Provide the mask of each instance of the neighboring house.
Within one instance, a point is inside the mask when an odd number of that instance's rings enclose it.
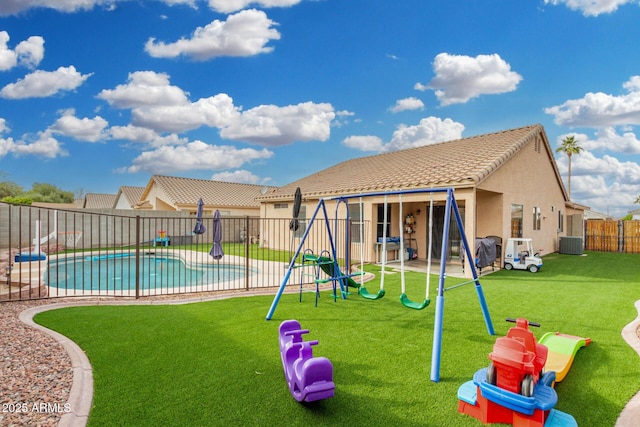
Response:
[[[269,192],[259,198],[262,218],[281,218],[291,215],[290,205],[297,187],[301,189],[303,196],[301,215],[302,223],[311,216],[319,199],[343,195],[405,189],[425,189],[451,186],[464,221],[465,232],[473,254],[476,237],[497,236],[505,240],[510,237],[533,238],[535,251],[540,251],[544,255],[557,250],[560,236],[571,235],[581,231],[583,212],[586,206],[570,203],[545,132],[540,124],[525,127],[387,153],[348,160]],[[384,218],[383,197],[364,198],[362,212],[357,199],[351,199],[349,206],[351,219],[357,228],[361,217],[366,225],[364,239],[365,261],[376,260],[375,242],[382,236]],[[414,233],[405,237],[421,258],[426,258],[427,252],[430,194],[403,195],[403,217],[412,214],[415,220]],[[399,196],[388,196],[388,236],[399,236]],[[434,198],[434,236],[440,236],[444,221],[444,193],[435,193]],[[260,234],[264,244],[273,248],[274,242],[285,241],[276,234],[288,235],[289,229]],[[455,226],[448,243],[449,258],[458,256],[460,238]],[[431,248],[433,257],[440,258],[441,237],[435,237]],[[351,253],[354,258],[359,258],[359,244],[352,243]],[[329,217],[335,215],[335,202],[327,201]],[[580,226],[568,231],[569,219]],[[344,207],[339,217],[346,217]],[[311,248],[317,250],[330,248]]]
[[[629,214],[631,214],[633,220],[640,220],[640,209],[635,209],[637,210],[630,211]]]
[[[121,186],[117,194],[113,205],[113,209],[129,209],[127,210],[136,209],[140,204],[141,198],[144,192],[145,187],[126,186]]]
[[[82,208],[89,209],[112,209],[117,195],[113,194],[86,193],[82,206]]]
[[[610,215],[598,212],[588,209],[587,208],[584,212],[584,218],[585,220],[594,219],[599,219],[604,220],[613,219]]]
[[[187,211],[195,215],[197,211],[197,202],[200,197],[204,202],[204,215],[211,215],[215,210],[219,210],[222,215],[229,216],[260,216],[260,203],[255,199],[264,192],[272,191],[275,187],[198,179],[153,175],[140,197],[140,206],[136,208],[170,211]]]

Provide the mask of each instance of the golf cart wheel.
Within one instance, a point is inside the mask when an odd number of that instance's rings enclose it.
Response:
[[[504,265],[504,269],[507,270],[511,270],[513,269],[513,265],[509,263],[505,263]]]
[[[490,362],[490,363],[487,369],[486,376],[486,380],[489,384],[496,385],[496,381],[497,379],[495,366],[493,362]]]
[[[523,378],[521,385],[521,395],[525,397],[529,397],[533,396],[534,386],[534,379],[532,375],[528,374]]]
[[[533,264],[531,264],[528,268],[528,269],[531,273],[535,273],[539,270],[537,265]]]

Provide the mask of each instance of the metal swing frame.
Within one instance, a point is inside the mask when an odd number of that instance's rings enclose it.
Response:
[[[444,242],[448,241],[451,216],[452,211],[461,235],[461,240],[467,259],[473,259],[471,253],[458,206],[454,196],[454,188],[433,188],[429,189],[418,189],[377,192],[340,196],[319,200],[294,256],[292,257],[282,282],[275,296],[265,320],[271,319],[292,273],[295,261],[300,254],[310,230],[318,214],[322,210],[333,257],[335,276],[331,279],[334,283],[334,294],[336,283],[340,286],[342,299],[346,299],[347,294],[346,281],[352,276],[341,273],[337,260],[337,252],[326,209],[326,201],[336,200],[338,204],[344,202],[347,207],[347,219],[348,217],[348,200],[353,198],[425,193],[446,193],[446,202],[444,224],[442,236]],[[446,268],[447,245],[443,243],[441,252],[440,267],[436,304],[430,380],[438,383],[440,379],[440,373],[444,311],[444,300]],[[470,263],[473,280],[487,331],[489,335],[495,335],[493,324],[475,266]],[[349,229],[345,227],[348,233]]]

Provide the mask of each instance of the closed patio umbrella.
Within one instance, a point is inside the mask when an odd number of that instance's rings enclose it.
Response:
[[[206,228],[203,223],[203,209],[204,203],[202,198],[199,198],[197,205],[196,223],[193,230],[193,233],[197,235],[204,234],[206,230]]]
[[[292,218],[290,221],[289,227],[291,234],[291,238],[290,249],[293,250],[293,245],[295,236],[295,232],[299,229],[299,219],[298,219],[300,211],[302,199],[301,189],[297,186],[294,197],[294,201],[292,213]],[[293,264],[293,259],[291,258],[289,263]]]
[[[219,260],[224,256],[224,252],[221,244],[222,236],[222,224],[219,210],[216,210],[214,214],[213,225],[213,235],[214,233],[213,241],[213,245],[210,251],[210,255],[218,262],[218,280],[219,278]]]
[[[292,219],[290,223],[289,227],[291,231],[297,231],[299,227],[299,221],[298,219],[301,207],[302,197],[301,191],[299,187],[297,187],[294,198],[294,202],[292,214]]]

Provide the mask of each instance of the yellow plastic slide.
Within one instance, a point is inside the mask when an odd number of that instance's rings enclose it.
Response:
[[[545,345],[548,349],[548,354],[547,361],[544,367],[545,371],[556,371],[556,382],[562,381],[570,369],[577,351],[581,348],[590,344],[592,339],[586,338],[554,332],[548,332],[542,336],[538,343]]]

